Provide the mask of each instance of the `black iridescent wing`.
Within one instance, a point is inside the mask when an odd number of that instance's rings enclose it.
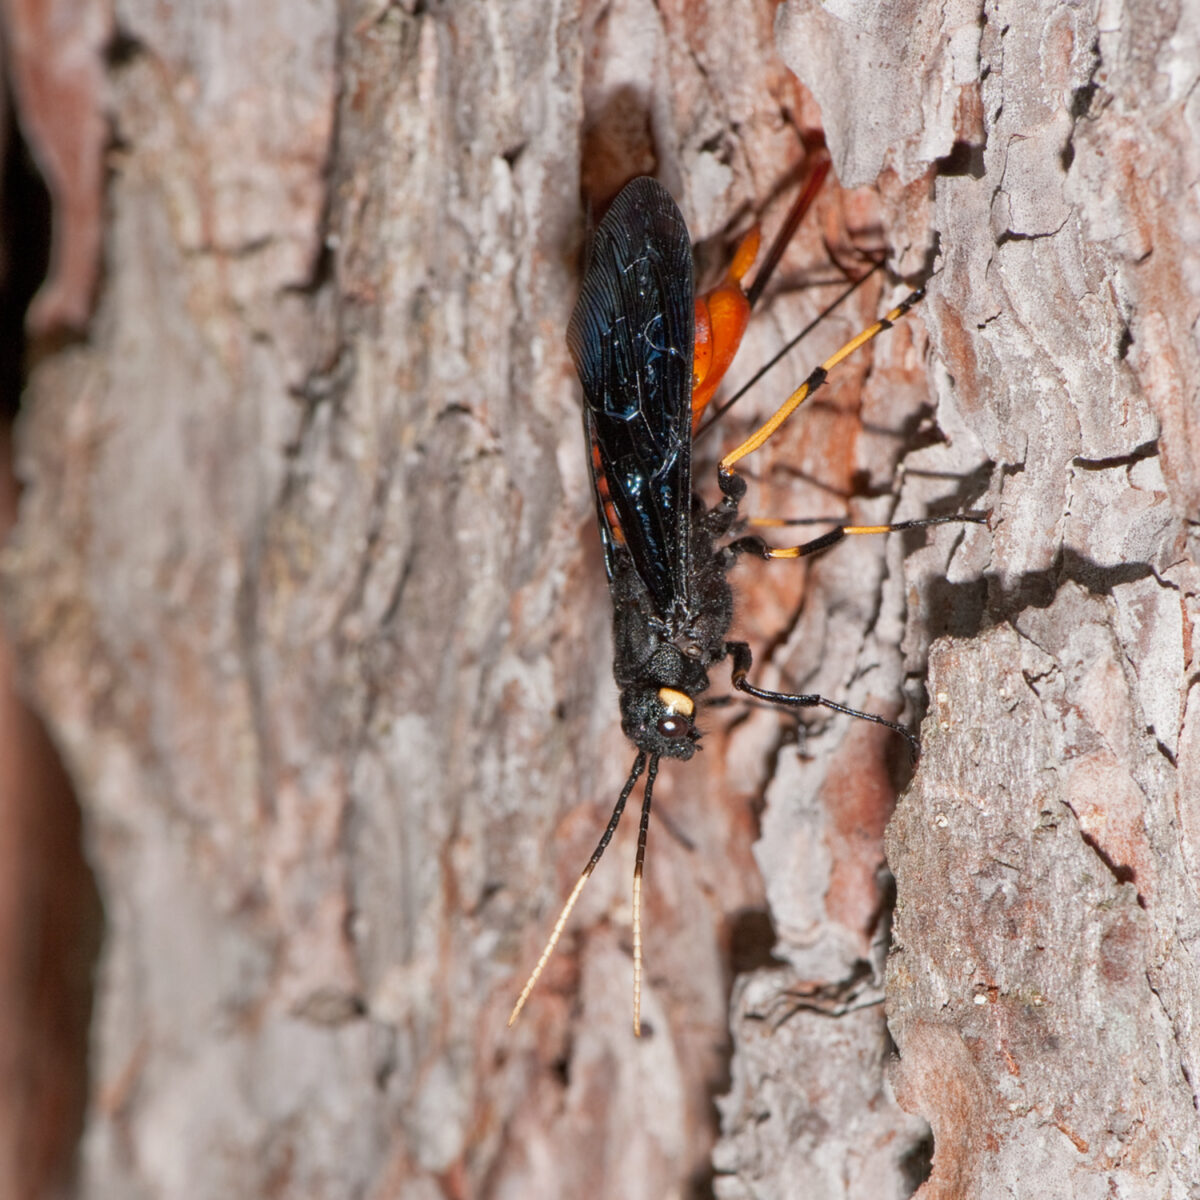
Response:
[[[689,532],[691,421],[694,327],[694,284],[690,238],[681,214],[669,192],[651,178],[638,178],[624,187],[595,232],[581,291],[568,328],[567,342],[583,387],[586,425],[597,454],[603,482],[599,506],[610,576],[622,542],[662,615],[689,603]]]

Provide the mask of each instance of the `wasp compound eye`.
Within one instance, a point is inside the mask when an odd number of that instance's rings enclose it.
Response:
[[[690,722],[687,718],[674,714],[662,717],[657,723],[657,732],[665,738],[675,740],[686,736],[690,729]]]

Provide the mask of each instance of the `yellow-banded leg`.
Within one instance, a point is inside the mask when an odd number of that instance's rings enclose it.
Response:
[[[719,483],[727,505],[735,509],[745,490],[745,481],[732,470],[739,461],[763,446],[793,413],[825,382],[831,370],[902,318],[925,294],[920,288],[822,362],[765,423],[720,461],[718,468]],[[799,558],[820,552],[848,536],[894,532],[952,522],[984,522],[987,515],[973,514],[924,518],[882,525],[842,525],[803,544],[775,549],[753,535],[740,538],[725,548],[730,555],[749,553],[768,559]],[[888,727],[905,738],[914,762],[920,747],[914,735],[904,727],[878,715],[856,710],[816,694],[794,694],[777,692],[757,687],[746,680],[753,660],[747,643],[731,642],[725,647],[732,660],[732,684],[737,691],[767,702],[788,707],[820,707]],[[789,523],[761,521],[763,525]]]
[[[793,559],[815,554],[835,544],[847,536],[892,533],[950,523],[986,523],[987,514],[970,513],[938,516],[908,520],[889,524],[863,526],[847,525],[838,527],[805,543],[789,547],[770,547],[761,539],[753,535],[740,538],[726,548],[735,554],[748,553],[766,559]],[[764,525],[789,523],[785,521],[767,521],[750,522]]]
[[[723,493],[739,497],[744,489],[734,482],[733,467],[740,460],[761,447],[795,411],[810,396],[824,383],[831,370],[881,333],[890,328],[924,297],[924,289],[918,289],[910,294],[898,305],[852,339],[812,371],[804,382],[761,427],[736,448],[724,456],[718,465],[718,475]]]

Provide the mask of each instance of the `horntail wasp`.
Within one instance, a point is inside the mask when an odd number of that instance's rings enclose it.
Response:
[[[888,727],[904,737],[916,757],[917,739],[899,724],[813,694],[789,694],[763,689],[747,681],[753,660],[747,643],[726,638],[734,611],[728,572],[741,554],[784,559],[816,554],[849,535],[893,532],[955,521],[984,521],[980,515],[941,516],[876,526],[843,525],[801,545],[774,549],[754,535],[719,543],[737,527],[746,481],[733,470],[739,461],[761,447],[795,410],[823,384],[830,370],[901,318],[923,295],[918,289],[823,362],[759,429],[719,461],[720,500],[711,509],[692,492],[691,453],[695,431],[742,338],[754,301],[827,173],[829,160],[823,155],[748,292],[740,282],[758,254],[757,228],[740,243],[725,279],[712,291],[695,299],[692,246],[683,216],[668,191],[650,177],[635,178],[620,192],[595,231],[579,297],[569,323],[567,343],[582,384],[584,425],[613,610],[614,668],[624,732],[638,752],[601,838],[569,896],[508,1020],[515,1022],[556,947],[578,897],[613,836],[635,783],[646,774],[633,882],[634,1033],[640,1037],[642,954],[641,887],[652,796],[661,758],[691,759],[701,735],[695,724],[697,697],[709,687],[708,668],[729,657],[733,688],[751,698],[794,709],[817,706]]]

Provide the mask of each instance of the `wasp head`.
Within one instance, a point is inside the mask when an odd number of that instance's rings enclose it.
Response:
[[[650,754],[687,760],[694,754],[700,733],[694,724],[695,702],[688,693],[668,687],[637,686],[626,689],[620,697],[623,731],[638,748]]]

